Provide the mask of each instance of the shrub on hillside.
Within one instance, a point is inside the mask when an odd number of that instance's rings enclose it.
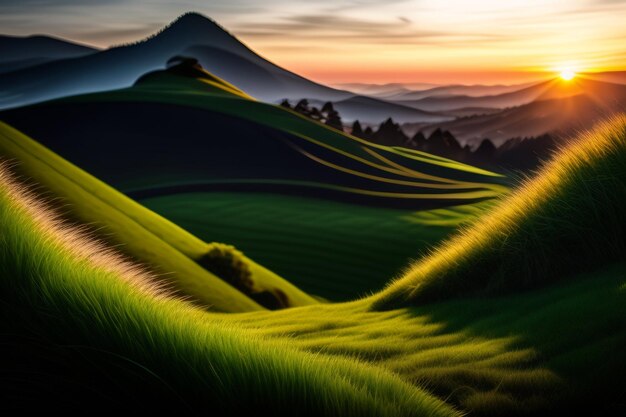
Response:
[[[254,285],[250,268],[247,261],[244,259],[243,254],[234,247],[226,244],[213,242],[209,244],[205,254],[198,259],[198,263],[205,268],[246,294],[252,294]]]

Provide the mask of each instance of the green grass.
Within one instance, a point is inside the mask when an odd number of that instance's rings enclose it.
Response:
[[[275,415],[293,414],[374,416],[421,415],[448,416],[457,414],[451,407],[386,371],[351,359],[315,355],[290,348],[288,341],[270,341],[242,328],[225,323],[210,314],[170,297],[154,286],[155,278],[72,229],[54,220],[46,208],[20,190],[3,170],[0,174],[0,281],[3,351],[0,376],[11,384],[3,385],[3,410],[78,411],[97,406],[99,411],[109,410],[174,411],[188,413],[238,414],[268,411]],[[63,365],[50,374],[56,362]]]
[[[202,239],[229,242],[308,293],[317,295],[333,301],[346,300],[380,290],[392,276],[398,276],[409,261],[425,254],[430,247],[450,234],[460,224],[470,220],[484,211],[488,203],[417,212],[403,210],[369,207],[301,197],[254,193],[216,193],[201,193],[177,194],[139,200],[142,204]]]
[[[275,414],[348,415],[454,415],[456,410],[474,415],[558,414],[622,415],[625,401],[622,375],[626,374],[626,214],[626,117],[621,117],[580,138],[554,158],[542,171],[410,268],[403,276],[375,295],[348,303],[311,305],[278,311],[252,311],[240,314],[208,313],[163,293],[153,285],[155,277],[121,261],[106,250],[51,220],[45,209],[18,190],[6,176],[0,177],[0,283],[3,348],[11,354],[0,354],[11,397],[29,406],[20,396],[38,396],[43,386],[58,403],[97,399],[105,406],[116,406],[116,400],[163,410],[167,406],[220,413],[271,411]],[[456,224],[479,209],[466,206],[423,213],[396,212],[405,227]],[[54,171],[49,166],[51,154],[37,153],[42,160],[38,166],[29,152],[17,154],[23,142],[3,139],[3,145],[32,170],[33,179],[45,181]],[[53,177],[45,187],[57,194],[72,185],[71,177]],[[374,224],[382,209],[359,209],[355,217]],[[279,200],[256,199],[250,210],[248,225],[261,209]],[[342,205],[330,204],[318,214],[329,222]],[[307,211],[307,200],[290,199],[289,203]],[[239,200],[241,196],[222,195],[224,205]],[[226,211],[246,212],[246,208],[226,207]],[[122,217],[109,219],[113,226],[119,221],[129,222]],[[17,134],[5,126],[3,137]],[[358,227],[349,223],[347,236]],[[283,231],[291,227],[285,215]]]
[[[465,410],[482,415],[588,412],[595,414],[623,414],[626,335],[626,216],[623,208],[626,201],[626,117],[619,117],[580,137],[525,184],[431,254],[418,261],[406,275],[378,294],[352,303],[296,309],[273,314],[259,313],[228,317],[234,322],[244,323],[263,335],[289,341],[305,351],[356,357],[387,368],[416,383]]]
[[[5,159],[17,161],[14,168],[18,174],[33,181],[49,195],[55,199],[67,218],[88,225],[97,232],[98,236],[126,254],[148,266],[158,273],[162,280],[170,284],[183,295],[188,296],[203,306],[219,311],[236,312],[262,309],[259,305],[231,286],[197,264],[195,260],[204,253],[206,243],[178,226],[137,203],[73,165],[24,135],[0,122],[0,154]],[[254,282],[262,289],[279,288],[285,292],[293,305],[305,305],[317,302],[313,298],[264,267],[249,259]]]
[[[385,312],[371,311],[370,300],[350,303],[298,308],[270,313],[261,312],[227,317],[230,321],[257,330],[260,335],[288,341],[291,345],[307,352],[315,352],[342,357],[353,357],[388,369],[474,415],[533,415],[537,413],[591,410],[600,415],[624,402],[623,377],[626,367],[626,359],[623,354],[626,340],[626,262],[579,275],[568,284],[531,292],[499,297],[458,299],[416,308],[404,308]]]
[[[463,295],[505,293],[543,286],[557,282],[581,271],[592,270],[600,266],[626,258],[626,141],[626,116],[618,116],[592,131],[582,134],[509,197],[504,199],[485,217],[440,246],[434,253],[416,263],[402,276],[376,297],[378,307],[389,308]]]

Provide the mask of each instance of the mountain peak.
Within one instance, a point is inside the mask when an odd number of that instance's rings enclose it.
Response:
[[[208,23],[213,24],[217,24],[213,20],[202,14],[194,11],[190,11],[183,14],[176,18],[172,24],[190,22],[188,23],[197,22]]]
[[[172,42],[189,45],[194,44],[209,44],[213,43],[223,47],[227,45],[232,48],[241,48],[242,46],[238,40],[218,23],[206,16],[196,12],[187,12],[177,18],[168,25],[158,32],[146,39],[147,40],[159,39],[161,41]]]
[[[180,28],[191,30],[213,30],[218,29],[223,32],[227,32],[225,29],[212,19],[204,15],[197,12],[190,11],[181,15],[166,27],[165,30],[169,29]]]

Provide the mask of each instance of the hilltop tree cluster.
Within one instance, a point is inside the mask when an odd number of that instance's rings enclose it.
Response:
[[[292,107],[291,103],[286,99],[279,104],[283,107],[291,109],[307,117],[325,124],[338,130],[344,131],[343,124],[340,116],[331,102],[327,102],[319,109],[316,107],[310,105],[307,99],[303,99],[299,101]]]

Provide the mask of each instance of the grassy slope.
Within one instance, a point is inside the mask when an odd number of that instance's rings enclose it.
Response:
[[[417,263],[403,276],[375,298],[379,306],[394,307],[458,295],[503,293],[551,284],[583,270],[592,270],[607,263],[626,259],[626,165],[626,116],[619,116],[590,132],[583,134],[512,195],[500,202],[489,215],[442,245],[430,256]]]
[[[253,193],[214,193],[180,194],[143,199],[141,203],[201,238],[232,243],[249,255],[309,293],[321,296],[334,301],[351,299],[383,288],[390,277],[397,276],[409,261],[425,253],[435,243],[447,236],[461,223],[469,220],[484,210],[485,203],[426,211],[417,211],[366,207],[302,197]]]
[[[580,205],[562,205],[551,231],[566,237],[576,235],[581,240],[603,238],[605,255],[588,251],[568,260],[591,271],[561,280],[558,286],[539,287],[569,275],[571,270],[556,268],[529,292],[508,296],[456,299],[429,305],[376,312],[372,307],[393,307],[392,301],[406,303],[405,299],[384,293],[382,301],[377,296],[352,303],[303,307],[276,312],[253,312],[240,315],[206,314],[176,312],[174,320],[168,312],[176,301],[164,301],[157,307],[154,299],[143,295],[141,301],[125,304],[130,297],[127,287],[110,297],[97,291],[98,305],[114,303],[114,308],[101,315],[88,295],[101,281],[78,279],[76,274],[82,270],[71,264],[51,281],[48,275],[31,271],[59,272],[45,263],[57,259],[32,241],[40,238],[34,227],[9,217],[0,223],[6,229],[2,264],[11,269],[2,274],[10,279],[4,280],[7,312],[31,320],[45,320],[43,328],[67,344],[65,329],[70,329],[71,341],[119,352],[119,340],[131,359],[139,359],[159,376],[171,365],[168,353],[173,342],[186,344],[190,333],[204,335],[205,328],[210,341],[224,334],[218,329],[230,329],[227,352],[211,351],[215,344],[203,343],[196,347],[204,350],[197,356],[193,347],[176,345],[178,366],[166,381],[187,381],[205,368],[192,361],[211,360],[229,370],[224,375],[218,370],[212,375],[231,377],[225,386],[243,386],[245,394],[252,395],[267,386],[274,400],[289,402],[289,406],[312,406],[298,394],[313,388],[314,395],[338,395],[320,406],[333,405],[358,414],[406,414],[411,410],[420,413],[424,404],[404,404],[423,394],[406,395],[406,385],[387,385],[387,374],[364,390],[380,389],[378,399],[352,402],[349,388],[337,393],[336,386],[367,370],[340,372],[326,355],[355,357],[387,368],[470,411],[508,415],[571,407],[579,411],[588,406],[597,413],[619,413],[624,394],[622,381],[626,366],[622,352],[626,347],[626,258],[614,238],[623,232],[624,218],[620,215],[625,193],[622,161],[615,155],[624,155],[626,119],[595,133],[563,155],[560,163],[577,162],[567,169],[569,181],[555,183],[550,192],[565,198],[558,187],[580,191],[580,187],[566,186],[581,179],[576,170],[584,171],[597,193],[594,197],[607,196],[597,202],[584,236],[576,232],[576,223],[558,221],[578,214]],[[293,387],[294,381],[302,381],[297,370],[275,390],[281,364],[289,364],[294,350],[281,350],[280,346],[323,354],[298,358],[311,365],[301,386]],[[511,197],[514,202],[546,181],[541,175]],[[244,396],[220,391],[217,400],[249,404]],[[154,307],[155,325],[145,322],[141,312],[146,305]],[[271,338],[277,343],[268,354],[256,338]],[[75,324],[86,314],[88,323],[100,326],[88,330]],[[116,325],[112,339],[106,327],[112,311]],[[509,266],[522,267],[528,258],[511,257]],[[235,336],[248,338],[246,347],[233,346]],[[72,309],[65,326],[54,319],[65,316],[69,304]],[[30,330],[34,324],[15,321],[18,328]],[[488,213],[474,227],[489,222],[493,215]],[[489,237],[499,236],[503,228],[489,230]],[[459,295],[458,287],[450,286],[448,296]],[[388,408],[387,398],[403,409]],[[529,203],[524,207],[532,213],[538,207]],[[133,334],[132,343],[126,343],[128,335],[120,328]],[[564,168],[556,162],[551,165],[557,172]],[[29,286],[36,279],[41,292]],[[135,332],[144,335],[137,349],[137,337]],[[234,360],[231,351],[245,352]],[[158,341],[160,345],[154,352],[149,347]],[[79,289],[61,285],[80,283]],[[403,281],[390,288],[396,291]],[[49,314],[39,314],[39,306]],[[276,392],[292,394],[277,397]],[[486,276],[489,270],[477,271]]]
[[[383,292],[353,303],[231,317],[237,323],[243,322],[263,335],[289,340],[304,350],[359,357],[383,365],[449,399],[464,409],[483,414],[507,415],[546,412],[551,409],[614,414],[623,413],[626,336],[626,219],[623,208],[626,197],[626,117],[621,117],[581,137],[524,186],[474,223],[469,229],[443,245]],[[416,273],[424,270],[429,265],[428,274],[416,277]],[[437,303],[425,304],[434,299],[444,300]],[[482,297],[467,297],[478,292]],[[447,262],[441,266],[443,253]]]
[[[3,171],[0,175],[0,304],[2,349],[0,379],[4,381],[2,408],[6,410],[82,410],[96,406],[101,410],[128,410],[234,414],[270,410],[275,415],[291,415],[302,412],[318,415],[392,416],[415,415],[449,416],[456,413],[440,401],[385,371],[353,360],[308,354],[291,348],[287,341],[267,341],[252,332],[218,321],[217,317],[159,292],[151,283],[154,278],[71,229],[54,221],[44,207],[21,192]]]
[[[57,103],[95,103],[120,102],[164,103],[234,116],[293,135],[298,141],[289,144],[295,153],[302,153],[329,172],[335,173],[338,177],[351,178],[370,181],[368,187],[350,186],[349,182],[326,183],[314,177],[307,181],[297,181],[302,187],[326,188],[345,193],[353,193],[381,198],[425,200],[446,199],[461,202],[493,197],[505,192],[500,175],[447,159],[420,152],[407,152],[403,149],[373,144],[340,132],[285,109],[256,101],[229,87],[223,87],[217,78],[206,72],[205,78],[188,78],[163,72],[146,75],[137,85],[126,89],[74,97],[57,101]],[[286,177],[267,180],[296,184]],[[214,181],[227,181],[229,178],[218,178]],[[187,181],[193,183],[195,179],[190,177]],[[150,183],[142,186],[150,189]],[[209,125],[206,133],[210,133]]]
[[[626,344],[626,265],[622,263],[580,275],[567,284],[517,295],[477,299],[471,298],[448,301],[417,308],[405,308],[383,312],[371,311],[369,301],[292,309],[269,313],[262,312],[228,316],[228,320],[256,330],[260,335],[288,341],[293,346],[305,351],[357,358],[384,367],[421,386],[474,415],[533,415],[551,410],[592,410],[597,414],[617,414],[624,401],[623,376],[626,371],[626,359],[623,354]]]
[[[82,96],[49,103],[42,107],[77,103],[97,106],[89,113],[97,113],[106,102],[114,109],[122,103],[169,103],[185,112],[201,109],[201,114],[229,115],[254,122],[247,139],[227,137],[228,132],[214,133],[215,123],[203,122],[193,136],[175,131],[154,154],[145,154],[146,142],[154,133],[147,133],[131,120],[123,119],[118,127],[104,130],[110,134],[100,138],[81,137],[75,141],[57,138],[58,152],[63,155],[63,146],[84,150],[71,155],[71,160],[100,176],[109,171],[119,171],[123,161],[130,161],[131,169],[107,180],[125,192],[140,191],[131,195],[203,239],[235,243],[255,259],[309,292],[334,300],[344,300],[380,289],[390,276],[395,276],[411,257],[419,256],[431,245],[446,236],[459,223],[454,219],[442,227],[414,214],[412,223],[399,217],[400,210],[374,210],[310,199],[310,204],[299,204],[303,200],[276,196],[262,196],[254,203],[244,194],[231,194],[228,200],[234,207],[219,207],[225,200],[208,193],[181,194],[181,190],[157,192],[158,198],[143,199],[141,191],[209,182],[250,181],[271,182],[260,174],[258,166],[277,166],[273,182],[296,184],[300,187],[289,188],[290,196],[316,197],[314,188],[325,188],[350,196],[343,200],[353,201],[357,192],[369,204],[373,198],[392,207],[399,200],[408,206],[465,204],[506,193],[502,178],[494,174],[426,153],[371,144],[337,131],[279,107],[257,102],[208,73],[201,79],[188,78],[159,71],[146,76],[130,89]],[[261,124],[286,133],[281,136],[258,137],[254,134]],[[116,129],[125,129],[139,133],[115,143]],[[178,135],[191,138],[178,138],[176,149],[183,152],[169,159],[162,154],[172,154],[171,143]],[[104,146],[115,151],[103,159],[97,150]],[[291,174],[310,178],[308,182],[289,180]],[[247,151],[256,155],[252,160],[236,158]],[[137,139],[138,148],[125,147],[123,143]],[[243,173],[243,178],[233,179],[228,176],[234,171]],[[328,212],[324,207],[341,208],[337,215]],[[211,209],[219,209],[220,215],[207,215]],[[98,159],[97,168],[84,161]],[[189,154],[202,155],[200,160],[190,159]],[[201,147],[208,142],[216,142],[215,147]],[[306,152],[311,157],[303,157],[296,147]],[[282,207],[273,207],[270,201],[280,202]],[[70,113],[67,123],[72,127],[74,122]],[[363,258],[361,250],[367,250],[371,255]],[[278,216],[269,219],[270,208]],[[58,124],[66,129],[64,117]],[[290,164],[281,165],[284,160],[296,161]],[[254,217],[264,217],[263,225]],[[117,158],[115,164],[108,162],[111,157]],[[375,242],[387,242],[383,248]],[[87,131],[94,130],[87,121]],[[364,244],[353,243],[367,238]],[[401,215],[410,214],[408,208]]]
[[[0,123],[0,154],[4,159],[17,160],[15,170],[21,175],[32,180],[60,201],[68,215],[75,220],[97,229],[99,236],[114,245],[119,245],[120,250],[154,268],[162,277],[185,295],[190,296],[204,305],[219,311],[247,311],[261,308],[255,302],[192,261],[202,254],[205,246],[204,242],[169,221],[138,204],[5,124]],[[250,260],[254,281],[262,288],[278,287],[285,291],[294,305],[314,304],[315,300],[261,265]]]

